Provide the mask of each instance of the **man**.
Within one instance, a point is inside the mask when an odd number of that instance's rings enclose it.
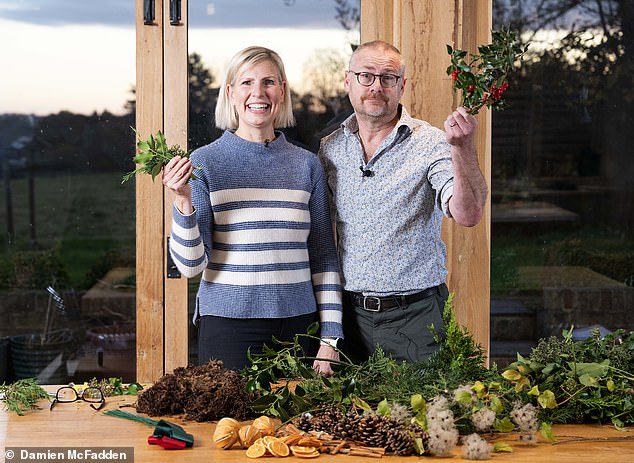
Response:
[[[480,221],[487,193],[487,186],[479,167],[475,147],[476,119],[462,106],[448,116],[444,123],[444,132],[423,121],[412,118],[400,103],[406,84],[402,57],[398,49],[383,41],[374,41],[359,46],[351,57],[344,84],[354,111],[341,127],[322,140],[319,155],[324,165],[330,190],[337,237],[338,250],[344,279],[343,339],[339,348],[355,362],[365,361],[378,345],[396,360],[414,362],[422,361],[437,348],[430,325],[441,337],[444,333],[442,314],[448,292],[446,285],[446,250],[440,236],[443,215],[464,226],[472,227]]]

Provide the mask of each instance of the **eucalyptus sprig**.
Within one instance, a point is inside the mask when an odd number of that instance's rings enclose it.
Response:
[[[166,164],[175,156],[179,156],[188,158],[190,154],[177,145],[168,146],[164,135],[160,130],[154,135],[150,134],[146,141],[139,138],[136,129],[132,128],[137,136],[137,143],[136,145],[138,152],[133,158],[134,162],[140,166],[124,175],[122,179],[122,184],[141,173],[152,175],[152,181],[158,175]],[[196,179],[192,173],[191,179]]]
[[[519,66],[528,47],[528,43],[523,46],[519,42],[517,33],[512,31],[508,28],[503,28],[499,31],[492,31],[492,43],[478,47],[478,54],[469,55],[466,51],[454,48],[447,44],[447,51],[451,58],[451,64],[447,67],[446,72],[453,79],[453,91],[461,91],[461,105],[468,109],[472,114],[476,115],[483,106],[495,110],[502,110],[506,108],[505,93],[508,88],[507,75]]]
[[[25,411],[32,410],[37,408],[37,402],[41,399],[48,398],[48,394],[43,388],[39,386],[37,379],[33,378],[19,379],[13,383],[0,385],[0,401],[4,402],[6,410],[13,411],[22,417]]]

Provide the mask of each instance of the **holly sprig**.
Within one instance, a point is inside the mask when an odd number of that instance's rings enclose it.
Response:
[[[447,44],[447,51],[451,58],[451,63],[446,70],[447,75],[451,76],[453,83],[453,92],[461,91],[461,105],[468,109],[473,115],[477,114],[482,107],[498,110],[506,109],[505,93],[508,88],[507,75],[518,68],[528,47],[528,44],[523,45],[519,42],[517,32],[512,31],[508,28],[503,28],[499,31],[492,31],[492,43],[478,47],[478,54],[468,54],[465,50],[455,49]]]
[[[133,158],[133,161],[140,166],[134,170],[124,175],[122,179],[122,184],[141,173],[152,175],[152,181],[158,175],[166,164],[175,156],[189,157],[189,153],[181,149],[179,145],[168,146],[164,135],[160,130],[154,135],[150,134],[146,140],[140,139],[136,131],[133,127],[132,129],[137,135],[138,140],[136,145],[138,152]],[[195,179],[193,173],[191,178]]]

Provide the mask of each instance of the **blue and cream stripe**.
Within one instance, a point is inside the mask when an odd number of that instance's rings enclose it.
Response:
[[[319,311],[322,336],[342,337],[341,286],[339,270],[328,207],[328,197],[323,169],[316,156],[287,142],[282,133],[265,149],[263,145],[243,140],[228,131],[219,139],[191,154],[192,163],[202,168],[196,172],[197,179],[190,182],[195,213],[185,217],[174,207],[170,252],[183,276],[192,277],[202,273],[194,318],[200,315],[241,318],[293,317]]]

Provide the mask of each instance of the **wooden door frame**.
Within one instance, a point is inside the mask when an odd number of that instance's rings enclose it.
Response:
[[[188,351],[187,278],[167,278],[167,240],[170,229],[173,198],[171,192],[165,190],[158,178],[154,181],[148,176],[139,176],[136,180],[136,295],[137,382],[152,382],[164,374],[188,363]],[[149,24],[144,24],[144,0],[136,0],[136,65],[137,69],[136,88],[136,127],[138,135],[143,139],[161,129],[170,145],[177,144],[187,150],[187,55],[187,0],[181,0],[181,18],[178,24],[170,24],[169,0],[154,0],[154,20]]]

